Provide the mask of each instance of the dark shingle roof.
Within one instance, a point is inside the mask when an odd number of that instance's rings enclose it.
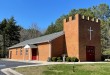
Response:
[[[36,44],[46,42],[52,41],[52,40],[57,38],[65,34],[63,33],[65,32],[61,31],[56,33],[55,33],[43,36],[36,38],[24,41],[15,45],[11,47],[8,47],[10,48],[8,49],[13,48],[24,46],[28,44]]]

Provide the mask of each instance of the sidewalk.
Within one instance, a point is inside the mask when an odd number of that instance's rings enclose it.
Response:
[[[0,60],[9,61],[13,61],[20,62],[31,63],[35,63],[48,64],[89,64],[102,63],[110,63],[110,62],[104,62],[100,61],[96,62],[51,62],[43,61],[31,60],[21,60],[9,59],[2,59]]]

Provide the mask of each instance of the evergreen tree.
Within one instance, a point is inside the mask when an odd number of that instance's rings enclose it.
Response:
[[[2,39],[3,44],[2,48],[4,56],[6,55],[7,51],[6,51],[8,47],[9,47],[20,42],[19,37],[20,39],[20,32],[19,32],[21,28],[20,26],[16,25],[16,23],[14,19],[14,17],[9,18],[11,19],[4,19],[0,24],[0,33],[3,37],[3,41]]]
[[[56,27],[52,22],[50,26],[49,24],[49,28],[48,26],[46,33],[45,31],[45,35],[50,34],[56,32]]]

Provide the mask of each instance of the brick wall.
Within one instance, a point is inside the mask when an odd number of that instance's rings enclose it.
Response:
[[[79,20],[78,15],[76,15],[75,18],[75,20],[72,19],[72,17],[69,17],[69,21],[66,21],[66,19],[64,19],[64,24],[63,22],[64,27],[65,37],[66,42],[67,52],[68,56],[73,57],[74,56],[78,58],[79,58],[79,32],[78,27],[79,29],[78,22],[78,18]]]
[[[20,55],[20,51],[21,47],[19,48],[18,48],[10,49],[9,52],[9,59],[11,57],[11,59],[22,60],[32,60],[32,53],[31,49],[29,49],[28,54],[28,55],[25,54],[24,53],[24,48],[22,48],[22,55]],[[47,61],[47,60],[49,56],[49,43],[41,43],[43,44],[38,44],[36,50],[38,50],[37,53],[38,51],[37,55],[38,53],[38,58],[36,55],[37,59],[39,59],[41,61]],[[12,52],[12,54],[10,57],[10,52]],[[16,49],[17,49],[17,56],[16,53]],[[30,57],[29,55],[30,54]]]
[[[101,40],[100,35],[100,21],[98,19],[94,19],[90,17],[83,16],[83,19],[81,15],[77,16],[79,17],[79,49],[80,47],[79,53],[80,55],[79,56],[81,60],[82,61],[86,61],[86,46],[95,46],[95,61],[97,61],[101,60],[101,45],[100,38]],[[90,26],[93,31],[91,33],[91,41],[90,38],[90,31],[89,33]]]
[[[38,44],[38,48],[39,60],[42,61],[47,61],[47,60],[49,56],[49,49],[50,51],[49,46],[51,44],[47,43],[41,43],[43,44]]]
[[[9,50],[9,59],[11,57],[11,59],[22,60],[29,60],[29,52],[28,50],[28,55],[25,55],[24,52],[24,48],[22,48],[22,54],[20,54],[20,51],[21,47],[12,49]],[[10,52],[12,52],[12,53],[10,57]],[[17,49],[17,55],[16,53],[16,49]],[[29,48],[29,50],[30,50],[30,49]]]
[[[80,59],[80,61],[86,61],[86,46],[95,46],[95,60],[97,61],[101,60],[101,49],[100,34],[100,21],[97,19],[92,19],[91,17],[87,17],[83,16],[83,18],[81,15],[77,14],[76,13],[75,17],[69,17],[69,19],[64,19],[64,23],[62,24],[64,24],[64,28],[66,43],[68,56],[72,57],[74,56]],[[93,32],[92,31],[92,35],[91,39],[93,40],[90,40],[90,34],[88,30],[90,27],[92,28]]]
[[[66,50],[65,45],[65,36],[63,35],[55,39],[51,42],[52,46],[52,50],[51,54],[52,52],[52,57],[54,57],[63,56],[61,55],[65,53],[65,48]]]

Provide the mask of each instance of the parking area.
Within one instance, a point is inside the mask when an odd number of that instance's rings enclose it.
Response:
[[[1,70],[1,69],[14,67],[26,65],[33,65],[37,63],[29,63],[23,62],[11,61],[0,60],[0,75],[6,75],[2,73]]]

